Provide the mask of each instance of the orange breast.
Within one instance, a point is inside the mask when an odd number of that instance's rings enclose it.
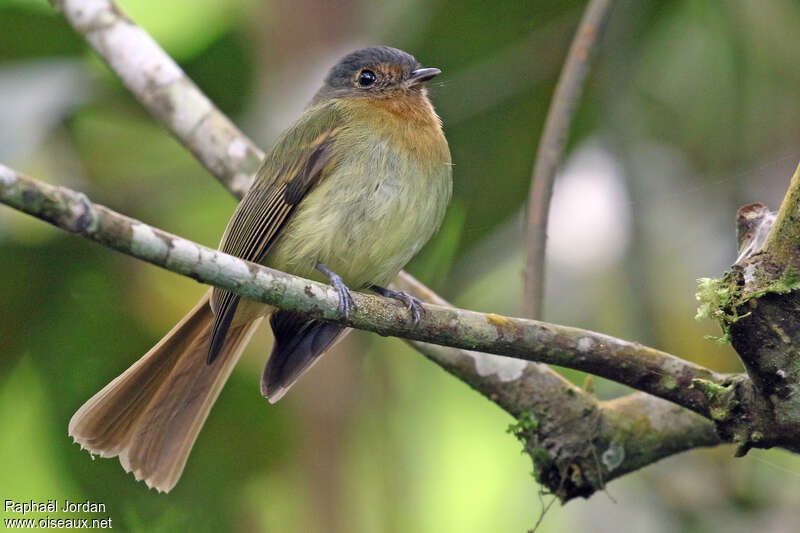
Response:
[[[358,99],[352,102],[355,113],[368,115],[363,118],[374,124],[375,129],[412,153],[426,160],[437,161],[450,161],[449,149],[441,127],[441,121],[424,92],[420,91],[410,91],[406,93],[387,98],[368,98]]]

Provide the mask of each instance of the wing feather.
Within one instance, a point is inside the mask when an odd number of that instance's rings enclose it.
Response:
[[[257,175],[254,184],[238,206],[227,228],[220,247],[222,251],[252,262],[260,262],[293,212],[316,184],[328,174],[334,160],[334,142],[341,127],[330,127],[296,151],[296,161],[291,166],[284,165],[270,176],[271,160],[267,160]],[[239,296],[220,289],[215,289],[212,295],[212,305],[215,315],[207,361],[210,365],[220,352],[239,303]]]

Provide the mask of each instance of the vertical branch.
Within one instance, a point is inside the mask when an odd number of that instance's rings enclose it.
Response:
[[[523,306],[526,316],[541,319],[544,296],[545,272],[545,256],[549,207],[556,170],[564,150],[570,123],[586,77],[597,41],[605,26],[612,4],[611,0],[590,0],[572,43],[565,63],[557,84],[537,153],[533,174],[528,206],[526,234],[526,261],[524,275],[524,299]]]
[[[773,261],[786,264],[796,262],[791,260],[798,255],[797,251],[800,240],[800,218],[798,214],[798,207],[800,203],[800,164],[791,179],[789,187],[770,232],[767,237],[762,250],[769,253]]]

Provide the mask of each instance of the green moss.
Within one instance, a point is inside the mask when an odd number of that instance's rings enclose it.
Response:
[[[519,415],[516,422],[509,425],[507,429],[507,433],[511,433],[525,444],[530,436],[538,430],[539,425],[539,421],[532,411],[526,410]]]
[[[750,313],[740,315],[738,311],[748,302],[769,293],[784,294],[800,289],[800,270],[789,266],[783,272],[778,279],[770,282],[760,270],[755,273],[758,281],[757,285],[763,285],[760,289],[744,294],[742,286],[736,282],[737,277],[728,272],[721,279],[703,278],[698,279],[698,289],[695,296],[699,304],[695,320],[712,319],[719,321],[723,333],[720,337],[709,335],[704,337],[721,344],[730,342],[730,329],[733,324],[749,315]]]
[[[724,309],[731,303],[731,291],[727,284],[724,284],[722,279],[706,278],[701,278],[697,280],[698,284],[698,290],[695,296],[696,300],[700,303],[695,318],[696,320],[709,319],[716,319],[725,314]]]
[[[800,289],[800,271],[789,265],[784,271],[779,279],[767,285],[764,289],[753,295],[750,297],[759,297],[768,293],[785,294]]]
[[[692,380],[692,387],[701,391],[708,399],[712,401],[720,396],[729,392],[730,388],[710,381],[698,378]]]
[[[692,387],[701,391],[709,399],[709,411],[712,419],[719,422],[730,419],[732,415],[731,410],[735,408],[739,403],[735,396],[734,384],[722,385],[706,380],[697,378],[692,380]]]
[[[713,407],[710,411],[710,415],[713,420],[719,422],[724,421],[729,418],[730,414],[727,408],[720,407]]]
[[[535,472],[543,472],[547,471],[550,467],[552,463],[552,457],[550,453],[546,450],[542,448],[534,448],[530,453],[534,464]]]
[[[517,417],[517,421],[509,425],[507,429],[507,433],[513,434],[523,445],[522,453],[528,453],[532,459],[534,470],[531,474],[537,481],[540,481],[539,477],[549,466],[553,461],[548,451],[538,447],[538,438],[536,433],[540,425],[539,420],[533,412],[529,410],[525,410]]]
[[[695,315],[695,320],[712,319],[719,321],[724,334],[720,337],[708,335],[704,338],[723,344],[730,342],[730,329],[731,325],[750,314],[739,315],[737,310],[742,303],[741,299],[741,288],[731,280],[731,276],[727,274],[720,279],[708,278],[698,278],[698,290],[695,295],[696,299],[700,304]]]

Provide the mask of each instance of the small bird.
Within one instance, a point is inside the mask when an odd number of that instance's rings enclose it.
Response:
[[[347,317],[354,304],[350,291],[368,289],[403,302],[415,322],[420,319],[420,302],[407,294],[386,289],[387,285],[439,228],[452,192],[451,156],[439,119],[428,97],[425,83],[442,72],[437,68],[422,68],[414,57],[393,47],[381,46],[358,50],[342,58],[329,72],[324,83],[297,121],[280,135],[256,174],[253,184],[236,209],[222,237],[220,251],[299,276],[330,283],[338,292],[340,313]],[[103,457],[118,457],[124,469],[156,490],[167,492],[178,482],[199,432],[230,373],[261,320],[267,315],[276,340],[261,380],[261,394],[274,404],[347,330],[344,326],[310,318],[299,312],[282,310],[214,288],[163,338],[138,361],[91,398],[72,416],[68,432],[82,447]]]

